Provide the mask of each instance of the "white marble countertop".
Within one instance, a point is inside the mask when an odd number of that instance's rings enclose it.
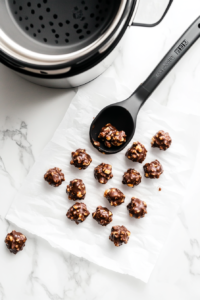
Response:
[[[185,203],[180,210],[148,284],[143,283],[136,279],[106,270],[87,261],[51,248],[47,242],[31,236],[27,233],[28,242],[23,252],[16,256],[10,254],[7,250],[3,241],[8,231],[13,229],[5,220],[5,216],[16,192],[24,178],[61,121],[74,95],[77,90],[55,90],[37,86],[22,79],[1,64],[0,69],[0,192],[1,197],[0,206],[0,267],[0,300],[7,300],[20,299],[24,300],[35,299],[40,300],[83,299],[116,299],[127,298],[160,300],[161,299],[200,299],[200,258],[199,177],[198,171],[200,163],[200,159],[197,160],[197,164],[192,177],[188,174],[189,187],[185,196]],[[127,33],[125,48],[114,64],[103,76],[116,76],[120,85],[125,83],[133,90],[141,83],[176,40],[184,31],[200,14],[200,0],[175,0],[169,14],[159,27],[151,29],[146,28],[131,28]],[[199,40],[189,52],[167,77],[155,92],[153,96],[160,103],[185,112],[200,115],[200,90],[199,86],[200,74],[200,60],[199,56],[200,42]],[[127,70],[132,71],[133,76],[128,76]]]

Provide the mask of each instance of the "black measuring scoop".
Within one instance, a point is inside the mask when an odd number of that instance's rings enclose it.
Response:
[[[126,147],[133,137],[136,129],[137,116],[141,108],[145,102],[166,76],[169,72],[177,63],[197,40],[200,36],[200,16],[187,30],[175,44],[163,59],[154,70],[144,83],[140,85],[132,95],[127,99],[121,102],[115,103],[108,106],[101,110],[100,112],[93,121],[90,128],[90,139],[94,147],[100,151],[106,154],[113,154],[117,153],[121,151]],[[118,147],[114,146],[108,148],[103,144],[105,143],[97,138],[101,130],[107,123],[110,123],[117,128],[118,131],[124,130],[127,136],[127,142]],[[99,141],[99,145],[95,146],[94,141]]]

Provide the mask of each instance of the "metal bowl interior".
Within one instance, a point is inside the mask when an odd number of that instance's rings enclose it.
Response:
[[[69,0],[3,0],[0,3],[0,28],[13,42],[27,50],[38,53],[48,55],[61,55],[73,53],[85,48],[92,44],[104,34],[107,30],[119,11],[122,0],[117,0]]]

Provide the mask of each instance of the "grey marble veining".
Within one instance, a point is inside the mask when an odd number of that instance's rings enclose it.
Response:
[[[5,298],[4,290],[2,285],[0,282],[0,294],[1,300],[4,300]]]
[[[13,124],[12,120],[8,117],[7,117],[5,122],[4,129],[0,130],[0,135],[1,147],[5,146],[7,140],[9,139],[15,143],[18,148],[18,152],[19,160],[26,171],[27,174],[34,162],[34,158],[32,150],[32,146],[28,140],[27,139],[27,132],[28,128],[27,124],[23,121],[16,122],[15,128],[11,129],[12,128],[11,124]],[[5,167],[4,165],[4,169],[6,170]]]
[[[15,186],[15,182],[11,175],[8,173],[6,169],[2,158],[0,156],[0,171],[2,175],[3,176],[4,176],[8,177],[10,182],[13,187]]]
[[[190,252],[186,252],[185,250],[185,254],[188,260],[189,264],[189,269],[191,274],[195,276],[200,276],[200,246],[199,241],[195,239],[191,239],[190,242],[191,246],[191,250]]]

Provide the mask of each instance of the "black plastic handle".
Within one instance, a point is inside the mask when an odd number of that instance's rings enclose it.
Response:
[[[148,96],[148,98],[170,71],[178,62],[198,39],[200,36],[200,17],[198,17],[196,21],[192,24],[175,44],[163,59],[158,65],[147,79],[140,87],[139,89],[143,89],[147,91]],[[144,102],[147,99],[143,99]]]
[[[134,21],[131,25],[133,26],[142,27],[154,27],[161,23],[164,18],[166,15],[168,11],[172,4],[173,0],[169,0],[169,2],[166,9],[165,10],[163,14],[159,20],[155,23],[151,24],[138,23],[134,23]]]
[[[121,102],[120,101],[118,105],[125,107],[131,114],[134,121],[136,122],[137,116],[139,111],[143,105],[150,96],[170,71],[178,62],[198,39],[200,36],[200,17],[198,17],[196,21],[192,24],[175,44],[150,75],[143,84],[140,85],[136,90],[128,99]]]

